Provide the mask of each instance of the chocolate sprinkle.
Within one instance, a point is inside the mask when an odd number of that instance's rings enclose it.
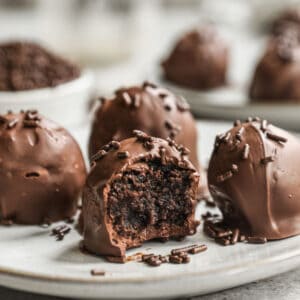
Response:
[[[230,170],[226,172],[225,173],[218,176],[217,177],[217,182],[223,182],[229,179],[233,176],[233,174],[231,170]]]
[[[215,238],[215,242],[223,246],[227,246],[230,245],[230,240],[226,238]]]
[[[23,126],[26,127],[30,128],[34,128],[38,126],[38,121],[36,120],[28,120],[24,119],[23,122]]]
[[[261,163],[264,164],[266,164],[270,162],[272,162],[276,159],[272,156],[268,156],[266,157],[262,159],[261,158]]]
[[[288,140],[284,137],[279,136],[271,133],[269,132],[267,132],[266,135],[268,138],[277,142],[281,142],[286,143],[287,141]]]
[[[238,165],[234,164],[232,164],[231,169],[233,173],[237,173],[238,171]]]
[[[154,84],[148,81],[145,81],[142,86],[144,88],[150,87],[152,88],[156,88],[158,87]]]
[[[245,129],[244,127],[241,127],[236,134],[236,138],[240,141],[242,140],[242,135]]]
[[[120,152],[117,152],[117,157],[120,159],[124,159],[129,157],[130,155],[128,151],[124,151]]]
[[[236,120],[235,122],[234,120],[233,126],[236,127],[241,125],[241,121],[240,120]]]
[[[246,160],[247,158],[248,160],[250,149],[250,148],[249,144],[245,144],[244,147],[242,155],[242,159]]]
[[[91,161],[97,161],[103,158],[107,153],[105,150],[99,150],[94,156],[93,154]]]
[[[10,121],[7,123],[7,128],[10,129],[14,128],[17,124],[18,123],[18,119],[14,119]]]
[[[247,237],[247,241],[248,243],[257,244],[263,244],[267,242],[267,239],[264,237]]]
[[[203,244],[204,245],[199,245],[194,247],[188,251],[188,253],[193,254],[197,254],[203,252],[207,250],[207,246]]]
[[[91,271],[91,275],[94,276],[103,276],[107,273],[104,271],[96,269],[92,269]]]
[[[169,260],[170,263],[175,264],[181,264],[183,261],[182,257],[181,257],[178,255],[170,255]]]
[[[71,231],[71,227],[70,227],[65,224],[64,225],[60,225],[52,229],[51,235],[55,235],[57,241],[59,241],[63,240],[65,235],[69,233]]]
[[[233,233],[231,239],[231,244],[236,244],[238,242],[240,233],[239,228],[238,230],[237,228],[233,230]]]
[[[122,95],[122,99],[124,100],[125,104],[129,106],[130,105],[132,104],[132,100],[130,96],[127,92],[123,92]]]
[[[261,130],[264,132],[267,130],[268,124],[267,120],[262,120],[261,125]]]
[[[178,248],[171,250],[171,254],[174,255],[178,255],[180,253],[184,253],[188,252],[196,247],[198,247],[198,245],[194,244],[195,245],[185,246],[187,247]]]

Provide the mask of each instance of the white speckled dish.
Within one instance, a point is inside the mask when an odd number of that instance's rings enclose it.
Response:
[[[204,237],[200,229],[196,235],[181,242],[172,241],[167,243],[152,242],[146,243],[144,247],[128,251],[129,255],[140,251],[161,254],[168,253],[172,248],[179,247],[193,243],[204,243],[208,245],[208,251],[191,257],[191,263],[180,265],[165,264],[158,268],[150,267],[138,262],[129,262],[125,264],[112,264],[98,257],[81,253],[78,247],[80,236],[74,229],[68,234],[62,242],[56,242],[54,237],[50,236],[51,228],[45,229],[35,226],[14,226],[12,227],[0,227],[0,285],[31,292],[36,292],[44,294],[84,299],[131,298],[161,298],[199,295],[232,287],[278,274],[292,269],[300,265],[300,236],[283,240],[260,245],[241,244],[225,247],[215,244]],[[201,145],[204,161],[209,155],[211,146],[215,133],[225,130],[231,125],[202,122],[199,126],[202,136]],[[90,271],[94,268],[100,269],[106,272],[105,276],[91,276]],[[75,136],[82,137],[86,134],[76,132]],[[197,214],[203,209],[199,207]]]

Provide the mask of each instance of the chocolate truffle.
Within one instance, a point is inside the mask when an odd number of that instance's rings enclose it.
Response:
[[[0,223],[11,222],[21,224],[36,224],[49,223],[69,218],[73,216],[77,208],[77,202],[86,177],[86,169],[80,148],[74,139],[65,129],[43,117],[35,111],[28,111],[17,114],[10,113],[0,116],[0,188],[1,192],[0,201]]]
[[[207,26],[205,26],[189,32],[179,39],[169,56],[162,64],[165,78],[171,82],[194,89],[204,90],[223,86],[226,82],[226,75],[228,63],[228,48],[226,43],[218,34],[214,28]]]
[[[270,124],[265,120],[250,120],[244,123],[236,122],[234,127],[224,134],[217,136],[214,150],[211,157],[208,170],[208,180],[210,192],[223,214],[225,223],[238,227],[245,233],[251,236],[263,237],[272,240],[280,239],[300,234],[300,162],[299,157],[300,141],[289,133]]]
[[[166,89],[158,87],[152,83],[146,82],[142,86],[138,86],[126,88],[122,88],[116,91],[113,99],[108,100],[102,99],[102,104],[96,112],[89,142],[89,156],[90,158],[103,146],[112,140],[120,141],[127,138],[131,137],[134,129],[141,130],[150,135],[164,139],[170,137],[190,150],[190,158],[195,167],[199,167],[197,156],[197,130],[195,121],[189,110],[189,106],[184,99],[173,94]]]
[[[294,8],[289,8],[285,10],[277,17],[273,23],[272,28],[272,33],[275,35],[281,34],[283,33],[290,28],[292,28],[300,30],[300,7],[292,7]]]
[[[289,29],[285,33],[270,39],[265,53],[259,62],[255,70],[250,88],[250,97],[253,102],[270,102],[272,101],[276,102],[280,101],[289,102],[300,102],[300,30],[296,30]]]
[[[183,146],[179,146],[171,139],[167,140],[151,137],[140,131],[135,131],[136,136],[119,142],[113,141],[106,145],[94,155],[92,168],[88,177],[83,193],[84,246],[89,251],[98,255],[124,257],[126,249],[137,247],[146,241],[160,238],[164,239],[184,237],[195,233],[197,224],[194,219],[195,205],[199,179],[199,175],[189,160],[187,154],[187,150]]]
[[[65,59],[58,56],[52,53],[40,46],[36,44],[28,42],[10,42],[6,43],[0,44],[0,72],[1,76],[0,85],[0,91],[15,91],[26,90],[49,87],[53,87],[72,80],[78,78],[80,74],[79,68]]]

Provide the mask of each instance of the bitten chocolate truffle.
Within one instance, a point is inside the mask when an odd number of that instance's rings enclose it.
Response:
[[[291,28],[282,34],[270,39],[266,51],[260,61],[259,61],[255,70],[250,88],[250,97],[253,102],[276,102],[281,101],[285,103],[288,102],[300,102],[300,34],[300,30],[295,30]]]
[[[73,138],[65,129],[46,119],[35,111],[32,110],[16,114],[10,113],[0,116],[0,210],[0,223],[37,224],[50,223],[72,217],[76,211],[78,199],[86,177],[86,171],[84,161],[79,146]]]
[[[273,240],[280,239],[300,234],[300,162],[299,157],[300,141],[289,133],[270,124],[265,120],[257,120],[253,121],[243,123],[237,121],[234,127],[224,134],[217,136],[208,169],[208,180],[210,192],[223,214],[225,223],[237,227],[249,236],[254,236]]]
[[[179,39],[169,56],[162,64],[165,78],[170,81],[180,85],[195,89],[204,90],[223,86],[226,82],[226,75],[228,64],[228,57],[229,51],[226,43],[219,35],[213,27],[205,26],[189,32]]]
[[[89,156],[90,158],[103,146],[112,140],[120,141],[127,138],[131,137],[134,129],[141,130],[150,135],[164,139],[170,137],[190,150],[190,158],[195,167],[199,167],[197,156],[197,130],[195,121],[189,109],[189,106],[184,99],[173,94],[166,89],[157,86],[146,81],[142,86],[138,86],[120,89],[115,92],[115,96],[109,100],[102,99],[102,104],[96,111],[89,142]]]
[[[72,80],[78,78],[80,74],[79,68],[71,62],[52,53],[37,44],[29,42],[16,42],[18,41],[0,44],[0,71],[1,75],[0,86],[0,91],[15,91],[36,89],[38,88],[53,87]]]
[[[119,142],[113,141],[106,145],[94,155],[92,168],[88,177],[83,193],[84,245],[87,250],[98,255],[124,257],[126,249],[139,246],[146,241],[160,238],[164,239],[184,237],[195,233],[197,224],[194,219],[197,192],[199,181],[199,175],[189,160],[187,154],[187,150],[183,146],[179,146],[171,139],[167,140],[151,137],[140,131],[134,131],[136,136]]]

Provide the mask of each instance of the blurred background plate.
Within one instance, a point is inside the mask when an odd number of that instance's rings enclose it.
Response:
[[[188,101],[195,116],[205,118],[212,118],[222,120],[226,120],[245,119],[250,116],[254,117],[255,116],[266,119],[270,122],[287,129],[298,131],[300,130],[300,105],[288,103],[286,104],[282,104],[274,102],[266,103],[261,102],[259,103],[253,103],[249,102],[247,93],[242,87],[233,85],[231,86],[214,89],[208,92],[189,89],[175,85],[163,79],[160,73],[157,71],[153,81],[167,87],[174,92],[184,97]]]

